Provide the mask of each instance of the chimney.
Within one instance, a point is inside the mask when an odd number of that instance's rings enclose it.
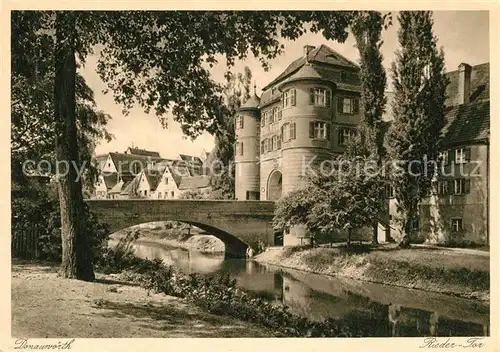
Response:
[[[471,72],[471,66],[465,63],[461,63],[458,68],[459,73],[458,84],[458,97],[457,97],[459,105],[469,103],[470,97]]]
[[[308,55],[311,51],[315,49],[315,46],[307,45],[305,45],[304,48],[304,56],[306,59],[306,61],[308,61],[307,59]]]

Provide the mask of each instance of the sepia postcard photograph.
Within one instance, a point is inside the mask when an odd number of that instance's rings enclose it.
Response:
[[[210,8],[178,3],[134,4],[134,8],[62,7],[68,4],[23,6],[4,2],[2,34],[5,119],[5,166],[10,160],[10,181],[4,179],[6,189],[4,251],[5,278],[1,352],[19,350],[149,350],[182,349],[246,350],[328,349],[374,350],[386,343],[400,342],[393,350],[471,350],[498,351],[497,299],[498,239],[493,227],[494,151],[490,147],[490,114],[498,113],[498,56],[493,55],[498,43],[498,2],[488,2],[439,8],[368,3],[363,7],[330,1],[307,10],[278,4],[251,8]]]

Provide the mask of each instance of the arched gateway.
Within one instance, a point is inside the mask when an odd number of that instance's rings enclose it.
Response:
[[[226,246],[226,255],[231,257],[244,258],[249,245],[256,250],[259,240],[269,245],[273,244],[273,232],[271,223],[274,212],[274,202],[254,201],[229,201],[207,200],[135,200],[85,200],[90,209],[102,222],[107,223],[111,233],[137,224],[159,221],[178,221],[193,225],[213,235],[223,241]]]
[[[267,187],[268,191],[267,199],[270,201],[275,201],[279,199],[281,197],[282,193],[282,173],[279,171],[275,170],[270,174]]]

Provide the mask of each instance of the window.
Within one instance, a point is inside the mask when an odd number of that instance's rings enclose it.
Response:
[[[329,139],[329,126],[330,125],[325,122],[319,121],[311,121],[310,124],[309,136],[310,138],[321,139]]]
[[[455,150],[455,164],[463,164],[469,161],[470,159],[470,149],[460,148]]]
[[[144,196],[147,196],[148,193],[147,190],[144,190]]]
[[[111,167],[111,163],[109,161],[108,163],[108,167]]]
[[[288,141],[296,138],[296,136],[295,129],[296,131],[295,125],[296,127],[295,123],[286,123],[281,126],[281,138],[283,142],[287,142]]]
[[[262,141],[261,142],[261,154],[265,153],[265,140],[264,140]]]
[[[165,177],[164,179],[164,183],[168,185],[169,179],[168,181],[168,177]]]
[[[278,107],[274,107],[272,112],[273,114],[272,121],[273,123],[278,121],[279,119],[279,109]]]
[[[310,88],[309,91],[310,96],[309,103],[310,105],[321,106],[327,106],[331,105],[329,104],[330,98],[329,100],[330,95],[328,90],[324,88]]]
[[[273,152],[274,150],[278,150],[279,149],[278,142],[279,142],[278,135],[277,137],[276,135],[272,137],[272,148]]]
[[[237,129],[242,129],[244,126],[244,116],[240,115],[237,116],[236,125]]]
[[[341,77],[341,81],[343,82],[346,82],[347,80],[347,73],[345,72],[341,72],[340,77]]]
[[[167,190],[164,194],[164,199],[167,199],[168,194]]]
[[[241,157],[243,154],[243,142],[237,142],[236,145],[236,155],[240,155]]]
[[[359,111],[359,100],[356,98],[338,97],[337,102],[337,112],[341,114],[357,114]]]
[[[463,222],[461,218],[455,218],[451,220],[451,224],[452,232],[461,232],[463,229]]]
[[[462,179],[455,179],[454,182],[454,194],[458,195],[462,194],[466,194],[470,192],[470,180]]]
[[[174,191],[171,191],[171,198],[174,198],[175,194]]]
[[[385,194],[386,192],[386,198],[390,199],[394,198],[394,190],[393,186],[389,184],[390,185],[386,185]]]
[[[295,106],[296,102],[296,93],[295,89],[288,89],[283,93],[282,100],[282,107],[285,108],[293,106]]]
[[[261,117],[261,127],[264,127],[266,122],[266,112],[263,112],[263,113]]]
[[[274,95],[276,94],[276,89],[274,86],[271,90],[271,94]]]
[[[161,199],[162,197],[162,192],[158,192],[158,199]]]
[[[339,131],[339,145],[347,145],[356,135],[356,130],[351,128],[340,128]]]
[[[446,150],[439,153],[439,160],[442,166],[443,165],[448,165],[449,155],[447,150]]]

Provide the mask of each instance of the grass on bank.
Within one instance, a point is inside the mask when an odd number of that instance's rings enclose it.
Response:
[[[485,299],[489,296],[490,277],[489,268],[489,256],[466,254],[438,248],[413,247],[406,249],[401,249],[394,246],[373,246],[365,245],[355,245],[349,248],[339,245],[334,248],[317,247],[313,248],[302,247],[286,248],[269,251],[257,256],[256,260],[260,262],[328,275],[344,276],[356,279],[430,291],[446,293],[470,298]]]
[[[120,278],[127,281],[137,283],[142,287],[156,293],[162,292],[170,296],[182,298],[210,313],[222,316],[227,316],[256,324],[275,332],[276,336],[283,337],[327,337],[350,336],[369,336],[373,334],[364,324],[347,324],[340,320],[331,318],[321,322],[313,321],[289,312],[286,305],[275,305],[240,289],[236,287],[236,280],[229,277],[229,275],[213,274],[206,275],[198,274],[187,275],[170,266],[166,266],[161,260],[153,260],[141,259],[134,256],[130,244],[134,237],[128,236],[121,239],[116,247],[108,249],[96,266],[97,270],[109,273],[121,273]]]

